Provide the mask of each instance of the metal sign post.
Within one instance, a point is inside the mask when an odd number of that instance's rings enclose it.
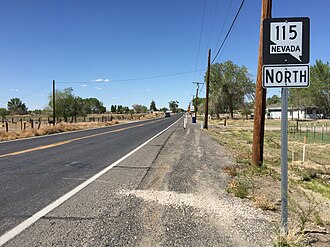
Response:
[[[288,88],[281,88],[281,101],[282,99],[281,106],[281,225],[284,232],[286,235],[288,232],[288,131],[287,133],[288,127]]]
[[[263,20],[263,86],[265,88],[281,88],[281,177],[281,221],[282,231],[286,236],[288,232],[288,88],[304,88],[309,86],[310,78],[310,72],[308,64],[310,57],[309,51],[310,21],[308,17],[301,17],[299,18],[272,18]]]

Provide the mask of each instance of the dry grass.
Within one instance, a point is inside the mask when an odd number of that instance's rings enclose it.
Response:
[[[0,132],[0,141],[5,141],[18,139],[32,137],[37,136],[48,135],[56,133],[72,131],[79,130],[95,128],[103,127],[112,125],[120,123],[117,121],[111,121],[113,122],[96,123],[98,122],[84,123],[80,123],[72,124],[62,123],[58,124],[55,126],[44,126],[38,130],[38,129],[27,130],[10,132]]]
[[[264,210],[269,210],[273,211],[276,210],[276,205],[274,203],[271,199],[264,195],[255,195],[253,199],[255,207],[260,208]]]
[[[301,227],[297,228],[300,232],[295,231],[291,226],[295,224],[302,225],[302,223],[317,231],[317,225],[323,225],[325,231],[330,232],[330,185],[329,181],[330,177],[330,147],[329,138],[322,140],[309,138],[306,148],[306,155],[304,164],[302,160],[303,138],[300,136],[289,134],[289,141],[288,145],[289,149],[289,203],[298,202],[299,210],[289,209],[290,230],[289,235],[285,236],[278,234],[274,246],[304,246],[306,238],[301,232]],[[216,125],[207,131],[221,144],[225,146],[229,149],[236,159],[238,165],[224,167],[224,171],[232,177],[228,185],[227,191],[238,197],[251,199],[255,207],[267,210],[275,211],[279,218],[280,206],[280,170],[281,158],[280,149],[281,145],[280,138],[280,131],[276,129],[265,131],[264,154],[264,163],[262,167],[257,167],[250,164],[252,149],[252,145],[253,131],[247,128],[239,122],[229,121],[229,126],[225,127],[220,123],[212,123]],[[301,190],[306,190],[318,199],[315,201],[301,195]],[[317,244],[322,242],[317,234],[310,234],[315,240],[314,246],[324,246]],[[323,201],[325,205],[316,210],[315,205],[319,205],[319,201]],[[328,233],[325,237],[330,242],[330,236]],[[291,160],[293,152],[294,154],[294,161]]]
[[[57,133],[71,131],[87,129],[103,127],[115,124],[138,120],[146,120],[158,118],[164,115],[161,113],[155,113],[153,114],[121,114],[101,115],[93,114],[88,116],[84,118],[81,117],[76,119],[84,122],[71,123],[67,123],[63,122],[59,123],[54,127],[49,125],[42,124],[40,129],[31,129],[31,124],[26,121],[26,130],[15,130],[18,128],[17,124],[9,123],[9,132],[5,132],[4,127],[0,128],[0,141],[6,141],[37,136],[47,135]],[[26,120],[32,116],[16,116],[16,118],[20,117]],[[105,120],[110,118],[111,117],[112,121],[106,122]],[[92,119],[96,120],[92,122],[85,122],[86,120],[88,121]],[[34,116],[34,119],[38,119],[38,116]],[[103,121],[99,121],[102,119]]]
[[[301,247],[306,246],[305,241],[306,243],[306,236],[302,233],[295,227],[291,228],[293,229],[290,229],[287,235],[283,234],[279,228],[278,232],[275,237],[274,242],[274,247]]]
[[[223,169],[229,176],[234,177],[238,175],[238,170],[241,168],[237,165],[238,166],[226,165]]]

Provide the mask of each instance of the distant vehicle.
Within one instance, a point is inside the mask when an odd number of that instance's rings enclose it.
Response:
[[[165,113],[165,117],[171,117],[171,112],[170,111],[166,111]]]

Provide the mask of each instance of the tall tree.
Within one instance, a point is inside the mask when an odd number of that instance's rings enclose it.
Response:
[[[231,61],[227,61],[221,64],[217,63],[212,65],[210,71],[210,114],[216,114],[229,112],[232,119],[235,110],[243,109],[247,99],[252,100],[254,99],[254,85],[251,79],[245,66],[239,66],[235,64]]]
[[[111,105],[111,113],[116,113],[116,105]]]
[[[27,114],[27,109],[28,109],[24,103],[18,98],[13,98],[9,100],[7,104],[7,108],[10,114],[16,114],[20,115]]]
[[[117,113],[121,113],[119,114],[123,113],[122,109],[124,107],[122,105],[118,105],[117,108]]]
[[[154,100],[152,100],[150,104],[150,111],[157,111],[156,104]]]
[[[301,89],[290,89],[289,94],[289,101],[291,106],[299,108],[304,107],[317,107],[323,113],[324,117],[330,117],[330,67],[329,62],[324,63],[320,60],[316,60],[316,63],[310,67],[310,87]]]
[[[169,109],[174,113],[178,112],[177,111],[178,106],[179,102],[177,101],[172,100],[172,101],[169,102]]]
[[[101,114],[106,112],[106,107],[104,107],[102,102],[95,98],[90,98],[84,99],[80,97],[73,94],[73,88],[66,88],[62,90],[56,90],[56,116],[63,117],[66,122],[69,117],[85,116],[88,114]],[[49,97],[49,105],[51,108],[53,107],[52,94]]]
[[[106,107],[103,106],[103,102],[102,102],[95,98],[86,98],[88,99],[83,99],[83,103],[85,106],[86,107],[85,112],[88,114],[101,114],[106,112]]]

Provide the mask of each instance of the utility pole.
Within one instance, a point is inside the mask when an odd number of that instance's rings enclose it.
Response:
[[[55,91],[55,81],[54,79],[52,83],[53,87],[53,126],[55,126],[56,116],[56,112],[55,114],[56,109],[55,102],[56,104],[55,96],[56,92]]]
[[[209,49],[208,52],[208,65],[206,79],[206,97],[205,108],[204,125],[204,129],[208,129],[208,108],[209,92],[209,88],[210,72],[210,61],[211,53],[211,49]]]
[[[192,82],[197,85],[196,89],[196,93],[195,106],[195,110],[194,108],[195,112],[195,117],[197,121],[197,117],[198,103],[198,97],[199,85],[204,83],[201,82]]]
[[[263,20],[267,18],[271,18],[272,0],[262,0],[261,20],[260,25],[259,53],[258,60],[258,67],[256,87],[256,92],[254,112],[254,125],[253,138],[252,159],[252,163],[257,166],[263,164],[263,155],[264,137],[264,133],[266,102],[266,90],[262,86],[262,71],[263,61],[262,57],[263,49]]]

